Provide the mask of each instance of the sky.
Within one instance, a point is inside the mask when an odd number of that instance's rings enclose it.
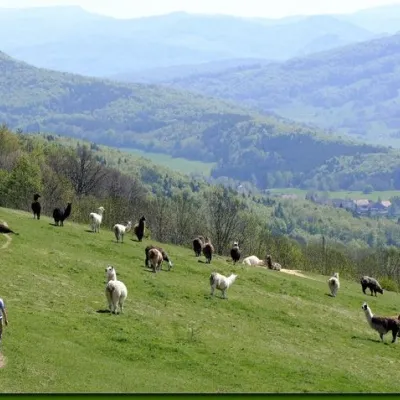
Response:
[[[350,13],[361,9],[399,3],[400,1],[392,0],[269,0],[143,0],[45,0],[0,0],[0,6],[9,8],[64,5],[78,5],[89,11],[119,18],[132,18],[145,16],[165,14],[177,11],[185,11],[191,13],[216,14],[224,14],[248,17],[279,18],[292,15],[332,14],[341,13]]]

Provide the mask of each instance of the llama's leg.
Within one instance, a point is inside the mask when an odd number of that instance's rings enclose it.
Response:
[[[383,342],[384,340],[383,335],[384,337],[383,333],[379,333],[381,341]]]
[[[37,214],[37,219],[40,220],[40,210]]]
[[[223,299],[227,299],[226,293],[226,289],[223,289],[222,293],[222,297]]]
[[[214,294],[215,289],[215,285],[212,285],[211,287],[211,291],[210,295],[213,296]]]
[[[397,341],[397,335],[399,331],[399,328],[396,328],[392,330],[392,343],[396,343]]]

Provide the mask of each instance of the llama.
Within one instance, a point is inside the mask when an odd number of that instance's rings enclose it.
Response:
[[[331,294],[332,297],[336,297],[338,291],[340,287],[339,274],[337,271],[336,273],[334,273],[332,277],[327,280],[328,284]]]
[[[362,306],[366,317],[370,327],[378,332],[382,342],[384,341],[383,336],[390,331],[392,332],[392,343],[395,343],[397,339],[397,336],[400,330],[400,321],[398,318],[388,317],[378,317],[373,315],[371,309],[365,301]]]
[[[382,294],[383,296],[383,290],[381,286],[377,280],[368,276],[363,276],[360,281],[362,288],[363,293],[366,294],[365,289],[369,288],[371,292],[371,296],[373,296],[373,292],[377,298],[377,292]]]
[[[107,283],[111,280],[115,280],[116,282],[117,278],[116,271],[114,267],[110,265],[108,265],[106,269],[105,269],[107,281]]]
[[[134,229],[134,233],[137,237],[138,241],[141,242],[144,235],[145,225],[146,218],[143,215],[135,226]]]
[[[63,226],[63,224],[64,220],[68,218],[71,212],[72,205],[73,204],[69,202],[67,205],[67,207],[63,210],[59,208],[55,208],[53,211],[53,218],[56,226]]]
[[[31,204],[31,208],[33,212],[33,217],[35,220],[35,216],[39,221],[40,219],[41,209],[41,205],[39,201],[37,200],[41,197],[40,194],[35,194],[34,196],[34,200]]]
[[[163,258],[162,254],[159,250],[155,248],[151,248],[148,252],[148,261],[153,270],[154,274],[155,273],[162,268]]]
[[[241,255],[238,243],[236,240],[233,244],[233,246],[230,251],[230,254],[234,265],[235,264],[239,261]]]
[[[105,292],[109,308],[111,313],[117,314],[118,305],[119,307],[120,313],[123,313],[123,304],[127,297],[128,293],[127,289],[124,283],[120,281],[110,279],[106,285]]]
[[[267,263],[267,267],[272,270],[275,270],[280,271],[282,268],[281,264],[280,264],[276,262],[272,262],[272,257],[269,255],[266,256]]]
[[[265,262],[264,261],[259,259],[257,256],[253,255],[251,256],[247,256],[249,257],[244,258],[242,263],[249,266],[255,265],[258,266],[264,266],[265,264]]]
[[[202,250],[204,255],[206,259],[206,263],[211,263],[212,257],[214,252],[214,248],[210,240],[206,236],[205,241],[205,243]]]
[[[216,272],[212,272],[209,278],[211,289],[211,294],[209,295],[213,296],[214,294],[215,289],[222,291],[222,298],[226,299],[226,293],[227,289],[231,286],[236,279],[238,275],[232,274],[228,277],[225,276]]]
[[[100,232],[100,226],[102,222],[103,216],[103,214],[105,210],[105,208],[101,206],[101,207],[98,208],[98,213],[95,213],[93,212],[89,214],[89,218],[91,223],[91,228],[93,232]]]
[[[114,233],[117,241],[117,244],[121,239],[121,243],[123,243],[124,235],[124,234],[129,232],[132,226],[132,222],[130,221],[128,221],[126,225],[120,224],[115,224],[113,228]]]
[[[205,241],[203,236],[199,236],[193,240],[193,248],[196,257],[200,257],[204,244]]]
[[[169,267],[168,272],[173,266],[173,264],[168,255],[162,248],[151,245],[150,245],[145,248],[145,256],[146,254],[145,262],[145,266],[150,268],[149,259],[149,251],[154,248],[156,249],[162,254],[163,260],[164,261],[168,262]]]
[[[12,234],[19,235],[19,233],[17,233],[10,229],[6,223],[0,223],[0,233],[6,234],[10,234],[10,233]]]

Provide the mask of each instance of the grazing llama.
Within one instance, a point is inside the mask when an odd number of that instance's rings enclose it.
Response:
[[[98,208],[98,213],[95,213],[93,212],[89,214],[90,224],[91,222],[91,228],[93,232],[100,232],[100,226],[102,222],[103,216],[105,209],[105,208],[101,206],[101,207]]]
[[[155,248],[151,248],[148,252],[148,261],[155,274],[157,271],[162,269],[163,258],[162,254],[159,250]]]
[[[121,243],[123,243],[124,235],[129,232],[132,226],[132,222],[130,221],[128,221],[126,225],[120,224],[115,224],[113,228],[114,233],[118,244],[119,240],[121,240]]]
[[[241,253],[240,252],[239,246],[237,241],[236,240],[233,244],[233,246],[230,251],[230,254],[234,265],[235,264],[240,260]]]
[[[150,245],[145,248],[145,257],[146,255],[145,262],[145,266],[150,268],[149,259],[149,251],[154,248],[161,252],[163,259],[163,261],[169,262],[168,263],[169,266],[168,271],[173,267],[173,264],[165,250],[159,247],[153,246],[154,245]]]
[[[40,194],[35,194],[34,196],[34,200],[31,204],[31,208],[33,212],[33,217],[35,220],[35,216],[39,221],[40,219],[41,209],[41,205],[39,201],[37,200],[41,197]]]
[[[327,280],[328,284],[331,294],[332,297],[336,297],[338,291],[340,287],[339,274],[337,271],[336,273],[334,273],[332,277]]]
[[[134,227],[134,233],[136,236],[139,242],[141,242],[144,236],[145,226],[146,217],[142,216],[139,221]]]
[[[211,289],[211,294],[209,295],[213,296],[214,294],[215,289],[222,291],[222,298],[226,299],[226,293],[227,289],[231,286],[236,279],[238,275],[232,274],[228,277],[225,276],[216,272],[212,272],[209,278],[210,285]]]
[[[369,288],[371,292],[371,296],[373,296],[373,292],[377,298],[377,292],[382,294],[383,296],[383,290],[381,286],[377,280],[371,277],[367,276],[363,276],[360,281],[362,288],[363,293],[366,294],[365,289]]]
[[[242,263],[249,266],[255,265],[258,266],[264,266],[265,264],[265,262],[264,261],[259,259],[257,256],[253,255],[251,256],[247,256],[249,257],[244,258]]]
[[[193,240],[193,249],[195,253],[195,256],[198,257],[201,255],[202,250],[204,246],[204,243],[205,241],[203,236],[199,236]]]
[[[202,250],[204,255],[206,259],[206,263],[211,263],[212,257],[214,252],[214,248],[209,238],[206,237],[205,239],[205,243]]]
[[[390,331],[392,332],[392,343],[395,343],[397,340],[397,336],[400,330],[400,321],[398,318],[390,317],[382,317],[374,316],[370,308],[365,301],[362,306],[366,317],[370,327],[378,332],[382,342],[384,341],[383,336]]]
[[[17,233],[10,229],[6,223],[0,223],[0,233],[6,234],[10,234],[10,233],[12,234],[19,235],[19,233]]]
[[[275,270],[280,271],[282,268],[281,264],[280,264],[276,262],[272,262],[272,257],[269,255],[266,256],[267,263],[267,267],[272,270]]]
[[[68,202],[67,207],[63,210],[59,208],[55,208],[53,211],[53,217],[56,226],[63,226],[63,224],[64,220],[68,218],[71,212],[72,207],[72,203]]]

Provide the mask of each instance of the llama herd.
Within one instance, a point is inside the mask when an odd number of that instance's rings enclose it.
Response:
[[[375,316],[366,302],[363,302],[362,308],[365,314],[368,323],[370,327],[378,332],[382,343],[384,340],[384,335],[389,332],[392,332],[392,343],[397,342],[397,336],[400,336],[400,315],[387,317]],[[377,297],[377,293],[383,294],[384,291],[378,281],[374,278],[367,276],[363,276],[360,280],[363,294],[367,294],[366,289],[370,289],[370,295]],[[335,272],[328,280],[329,289],[332,297],[336,297],[339,289],[340,289],[339,273]]]
[[[105,270],[107,279],[105,294],[110,312],[115,314],[123,312],[123,306],[128,294],[125,284],[117,279],[116,269],[109,264]],[[387,317],[375,316],[365,301],[362,306],[369,326],[378,332],[382,342],[385,334],[392,332],[392,343],[395,343],[400,333],[400,315]],[[155,273],[161,270],[164,261],[168,263],[168,272],[173,267],[173,263],[163,248],[150,245],[145,248],[145,266],[151,269]],[[223,300],[227,298],[227,291],[239,276],[233,273],[228,277],[213,271],[209,277],[210,295],[213,296],[216,288],[221,291]],[[204,256],[207,264],[211,263],[215,249],[209,238],[199,235],[192,241],[193,249],[196,257]],[[273,261],[269,254],[263,261],[254,255],[243,258],[242,263],[247,266],[264,266],[272,270],[281,271],[282,267],[279,263]],[[362,291],[366,295],[366,289],[370,289],[370,295],[377,297],[377,293],[383,294],[383,290],[377,279],[364,275],[360,280]],[[104,214],[105,208],[101,206],[94,212],[89,213],[89,222],[93,233],[99,233]],[[63,226],[63,222],[71,215],[72,203],[68,203],[66,209],[54,208],[53,213],[53,218],[56,226]],[[132,230],[132,220],[125,224],[117,223],[112,227],[117,243],[123,243],[125,234]],[[336,297],[340,289],[339,273],[335,272],[327,281],[331,297]],[[146,219],[143,215],[133,228],[133,232],[140,243],[144,236]],[[39,201],[40,195],[35,193],[31,207],[34,219],[40,220],[41,210],[41,205]],[[229,252],[234,266],[241,259],[239,244],[236,240]],[[0,224],[0,233],[15,233],[5,224]]]

